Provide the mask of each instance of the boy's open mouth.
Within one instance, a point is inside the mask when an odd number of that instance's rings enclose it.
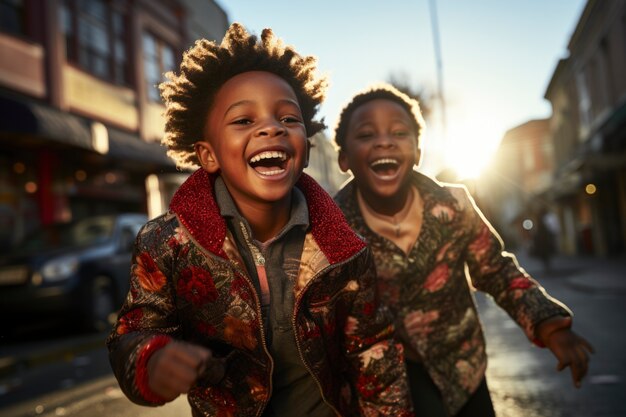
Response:
[[[260,174],[267,176],[277,175],[285,171],[285,162],[287,159],[287,153],[280,151],[264,151],[250,158],[249,164],[254,170]]]
[[[377,175],[385,177],[386,176],[392,176],[398,172],[399,166],[399,161],[395,159],[391,158],[383,158],[373,161],[370,165],[370,167]]]

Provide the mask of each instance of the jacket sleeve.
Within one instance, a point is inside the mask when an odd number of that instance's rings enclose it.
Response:
[[[178,330],[170,271],[167,266],[171,264],[173,251],[164,236],[169,236],[175,240],[174,233],[170,234],[155,222],[150,222],[140,230],[135,243],[130,274],[130,288],[125,301],[122,306],[112,330],[106,341],[109,352],[109,359],[114,373],[122,390],[131,401],[143,405],[161,405],[166,401],[151,391],[148,386],[146,366],[150,355],[168,343]]]
[[[541,346],[536,337],[536,326],[544,320],[557,316],[571,317],[572,313],[564,304],[550,296],[541,285],[522,268],[513,254],[505,251],[503,241],[481,212],[465,188],[457,188],[452,191],[465,214],[465,218],[470,235],[468,245],[466,249],[466,259],[472,283],[476,289],[490,294],[494,299],[523,330],[530,341]]]
[[[346,336],[348,357],[352,365],[352,385],[355,389],[362,416],[413,416],[412,407],[409,392],[402,345],[393,338],[394,332],[393,320],[390,312],[379,303],[376,287],[374,261],[370,249],[366,247],[358,275],[359,292],[347,321]]]

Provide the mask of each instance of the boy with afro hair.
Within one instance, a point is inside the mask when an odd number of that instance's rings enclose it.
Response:
[[[309,159],[309,138],[325,126],[314,118],[325,92],[326,81],[316,75],[315,58],[301,56],[265,29],[259,39],[235,23],[229,29],[220,45],[201,39],[184,55],[179,74],[170,73],[160,89],[166,105],[166,135],[163,140],[179,167],[199,167],[176,191],[167,213],[148,222],[137,235],[131,272],[130,290],[107,342],[113,370],[127,398],[141,405],[161,405],[186,392],[194,416],[301,416],[412,415],[401,346],[393,341],[394,328],[388,311],[379,306],[374,283],[375,273],[372,256],[366,244],[352,231],[329,195],[311,178],[302,172]]]
[[[367,240],[374,255],[381,300],[389,307],[396,318],[396,329],[405,349],[410,390],[416,414],[432,417],[486,417],[495,415],[485,376],[487,362],[485,341],[474,298],[474,289],[488,293],[523,330],[530,341],[551,351],[559,361],[558,370],[570,367],[574,385],[579,386],[588,369],[589,354],[594,350],[591,344],[571,330],[573,314],[565,305],[548,295],[543,287],[520,267],[514,255],[504,251],[502,240],[481,212],[464,186],[439,182],[415,170],[421,159],[420,136],[425,126],[418,103],[389,84],[380,84],[356,94],[342,111],[335,132],[335,141],[339,148],[339,165],[343,171],[351,171],[353,178],[334,196],[353,229]]]

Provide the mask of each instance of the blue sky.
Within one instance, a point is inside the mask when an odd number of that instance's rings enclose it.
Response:
[[[513,1],[491,0],[436,0],[442,61],[444,96],[446,100],[446,130],[442,128],[440,104],[432,101],[435,110],[427,122],[422,169],[433,174],[446,165],[454,165],[464,175],[474,175],[485,164],[506,130],[532,119],[550,117],[550,103],[543,98],[547,85],[559,59],[567,55],[567,44],[585,5],[585,0],[535,0]],[[342,106],[357,92],[375,82],[388,80],[391,74],[404,75],[415,87],[436,93],[438,83],[429,0],[408,1],[394,0],[344,0],[292,1],[216,0],[227,11],[230,21],[242,22],[251,32],[258,33],[265,27],[270,27],[288,44],[292,44],[301,54],[317,56],[319,69],[329,76],[330,87],[320,112],[329,127],[330,137]]]

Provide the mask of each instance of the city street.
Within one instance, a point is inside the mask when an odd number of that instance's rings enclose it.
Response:
[[[591,361],[589,374],[580,389],[573,388],[569,371],[556,372],[556,360],[548,350],[532,346],[511,319],[489,299],[480,293],[477,298],[487,338],[489,359],[488,380],[498,417],[611,417],[626,416],[626,405],[622,400],[626,378],[626,337],[623,331],[623,319],[626,315],[626,262],[583,259],[557,259],[552,274],[546,275],[536,261],[520,256],[520,263],[544,285],[548,292],[568,305],[575,313],[574,330],[589,340],[597,350]],[[163,407],[153,409],[134,405],[123,396],[110,372],[102,334],[73,338],[64,350],[55,344],[47,346],[45,342],[29,343],[27,347],[16,346],[12,349],[2,348],[0,361],[0,417],[51,416],[91,417],[96,416],[136,417],[181,416],[190,415],[189,408],[184,397]]]
[[[622,400],[625,390],[626,374],[624,322],[626,315],[626,261],[572,260],[556,259],[553,274],[545,274],[537,261],[520,256],[520,264],[540,282],[551,295],[568,305],[574,312],[574,330],[593,344],[596,352],[591,359],[589,372],[580,389],[576,389],[573,385],[569,368],[561,372],[556,371],[557,361],[549,351],[532,346],[514,322],[490,300],[482,296],[477,297],[486,334],[489,360],[488,379],[498,417],[609,417],[626,416],[626,405]]]
[[[487,293],[473,294],[486,340],[486,379],[497,417],[626,417],[626,0],[488,1],[299,2],[224,0],[0,0],[0,417],[192,417],[186,394],[161,407],[138,406],[126,398],[113,374],[105,341],[117,317],[119,335],[165,328],[180,329],[180,337],[206,345],[234,371],[208,394],[220,404],[219,415],[232,415],[225,405],[280,397],[279,385],[292,400],[277,413],[316,408],[303,402],[308,384],[288,383],[299,367],[291,366],[294,344],[266,334],[277,361],[261,390],[256,378],[261,371],[264,319],[279,327],[291,304],[292,287],[307,309],[296,303],[293,333],[305,335],[297,350],[315,365],[321,355],[336,357],[350,335],[315,339],[343,327],[333,321],[358,307],[366,317],[374,308],[352,289],[360,254],[320,187],[333,197],[354,176],[355,215],[346,203],[344,216],[362,236],[361,222],[405,251],[406,259],[382,245],[380,258],[392,256],[390,269],[421,267],[424,301],[433,296],[435,307],[407,306],[416,292],[403,287],[389,289],[408,322],[404,333],[434,335],[434,352],[461,338],[458,351],[476,352],[475,314],[464,314],[473,299],[452,289],[464,260],[472,257],[481,271],[493,271],[497,263],[482,264],[493,253],[483,216],[515,251],[521,267],[573,312],[573,331],[593,345],[588,372],[578,389],[551,351],[533,344],[518,325]],[[121,336],[115,368],[131,367],[152,353]],[[558,324],[527,323],[548,317],[526,304],[512,313],[523,325],[551,332]],[[151,376],[175,376],[180,353],[170,348]],[[380,375],[391,376],[378,349],[362,360]],[[461,385],[467,385],[467,361],[450,364],[436,351],[432,360],[458,370]],[[291,281],[273,273],[277,265],[300,267],[302,271]],[[519,278],[504,291],[521,297],[528,282]],[[194,367],[207,381],[216,374],[210,361]],[[548,343],[573,354],[554,340],[576,341],[562,332]],[[324,369],[316,380],[335,387]],[[311,281],[328,275],[321,292]],[[337,372],[350,373],[349,365],[332,363]],[[272,279],[268,308],[265,276]],[[357,383],[377,385],[369,375]],[[254,284],[241,279],[247,269]],[[411,253],[411,238],[421,246]],[[448,371],[441,379],[457,377]]]

